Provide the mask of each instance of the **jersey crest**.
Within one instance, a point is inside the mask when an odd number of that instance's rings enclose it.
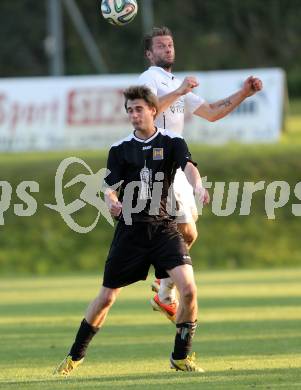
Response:
[[[153,160],[163,160],[164,158],[164,149],[162,148],[153,148]]]

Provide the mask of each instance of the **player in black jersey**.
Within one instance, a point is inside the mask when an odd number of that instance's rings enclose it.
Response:
[[[158,111],[157,99],[146,86],[129,87],[124,93],[125,99],[125,107],[135,132],[112,146],[109,153],[107,166],[110,172],[105,181],[106,188],[105,199],[111,215],[119,219],[105,266],[103,285],[98,295],[90,304],[68,355],[55,371],[59,374],[67,375],[83,361],[89,343],[102,325],[121,288],[137,281],[146,279],[150,266],[153,265],[158,279],[170,276],[178,288],[180,300],[176,323],[177,328],[173,353],[170,358],[171,368],[184,371],[204,371],[196,365],[194,354],[191,356],[192,340],[196,329],[197,313],[197,293],[191,260],[182,235],[178,232],[174,218],[169,214],[167,200],[176,170],[181,167],[201,202],[208,203],[208,195],[202,186],[200,175],[193,162],[187,146],[182,137],[166,130],[154,127],[154,119]],[[119,194],[113,189],[120,182]]]

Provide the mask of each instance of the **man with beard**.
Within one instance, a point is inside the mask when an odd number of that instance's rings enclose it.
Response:
[[[188,76],[182,81],[176,78],[172,73],[172,69],[175,59],[175,51],[172,33],[167,27],[154,27],[151,32],[144,37],[144,53],[151,66],[138,78],[138,83],[149,87],[159,100],[159,112],[154,123],[159,127],[171,130],[178,134],[182,135],[184,126],[184,113],[186,109],[195,115],[212,122],[221,119],[230,113],[242,102],[262,89],[262,81],[256,77],[250,76],[244,82],[242,88],[231,96],[213,103],[209,103],[191,91],[200,84],[194,76]],[[189,250],[197,238],[196,222],[198,215],[192,189],[182,171],[178,169],[174,183],[174,191],[178,206],[178,215],[177,219],[178,229],[182,234]],[[153,309],[161,312],[174,322],[178,305],[174,284],[170,277],[165,279],[155,280],[152,284],[152,289],[157,293],[151,301]]]

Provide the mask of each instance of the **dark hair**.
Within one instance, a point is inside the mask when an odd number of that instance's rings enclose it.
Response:
[[[168,27],[164,26],[160,27],[153,27],[150,33],[144,35],[143,42],[144,53],[145,55],[146,51],[151,50],[152,46],[152,41],[154,37],[161,36],[169,36],[173,38],[172,32],[170,31]]]
[[[149,107],[154,107],[158,113],[159,107],[159,105],[157,97],[153,94],[149,88],[145,86],[132,86],[128,88],[123,92],[125,100],[125,104],[124,105],[127,112],[127,104],[129,100],[142,99],[146,102]]]

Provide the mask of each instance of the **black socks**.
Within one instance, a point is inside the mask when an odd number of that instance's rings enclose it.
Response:
[[[195,333],[195,332],[197,325],[196,321],[194,322],[188,322],[176,324],[177,329],[181,330],[180,331],[179,333],[177,332],[175,339],[174,351],[172,355],[173,359],[178,360],[184,359],[191,353],[192,345],[192,339]]]
[[[178,360],[184,359],[191,353],[192,345],[192,339],[195,333],[197,325],[196,321],[194,322],[190,322],[180,323],[176,325],[176,326],[179,331],[176,335],[175,340],[174,351],[172,355],[173,359]],[[69,355],[71,355],[73,361],[77,361],[81,359],[85,356],[87,348],[92,339],[96,334],[98,332],[99,328],[91,326],[84,318],[80,326],[76,336],[75,341],[70,350]]]
[[[86,350],[90,342],[97,332],[98,332],[99,328],[91,326],[84,318],[80,326],[76,336],[75,341],[70,350],[69,355],[71,355],[73,361],[77,361],[81,359],[85,356],[86,352]]]

